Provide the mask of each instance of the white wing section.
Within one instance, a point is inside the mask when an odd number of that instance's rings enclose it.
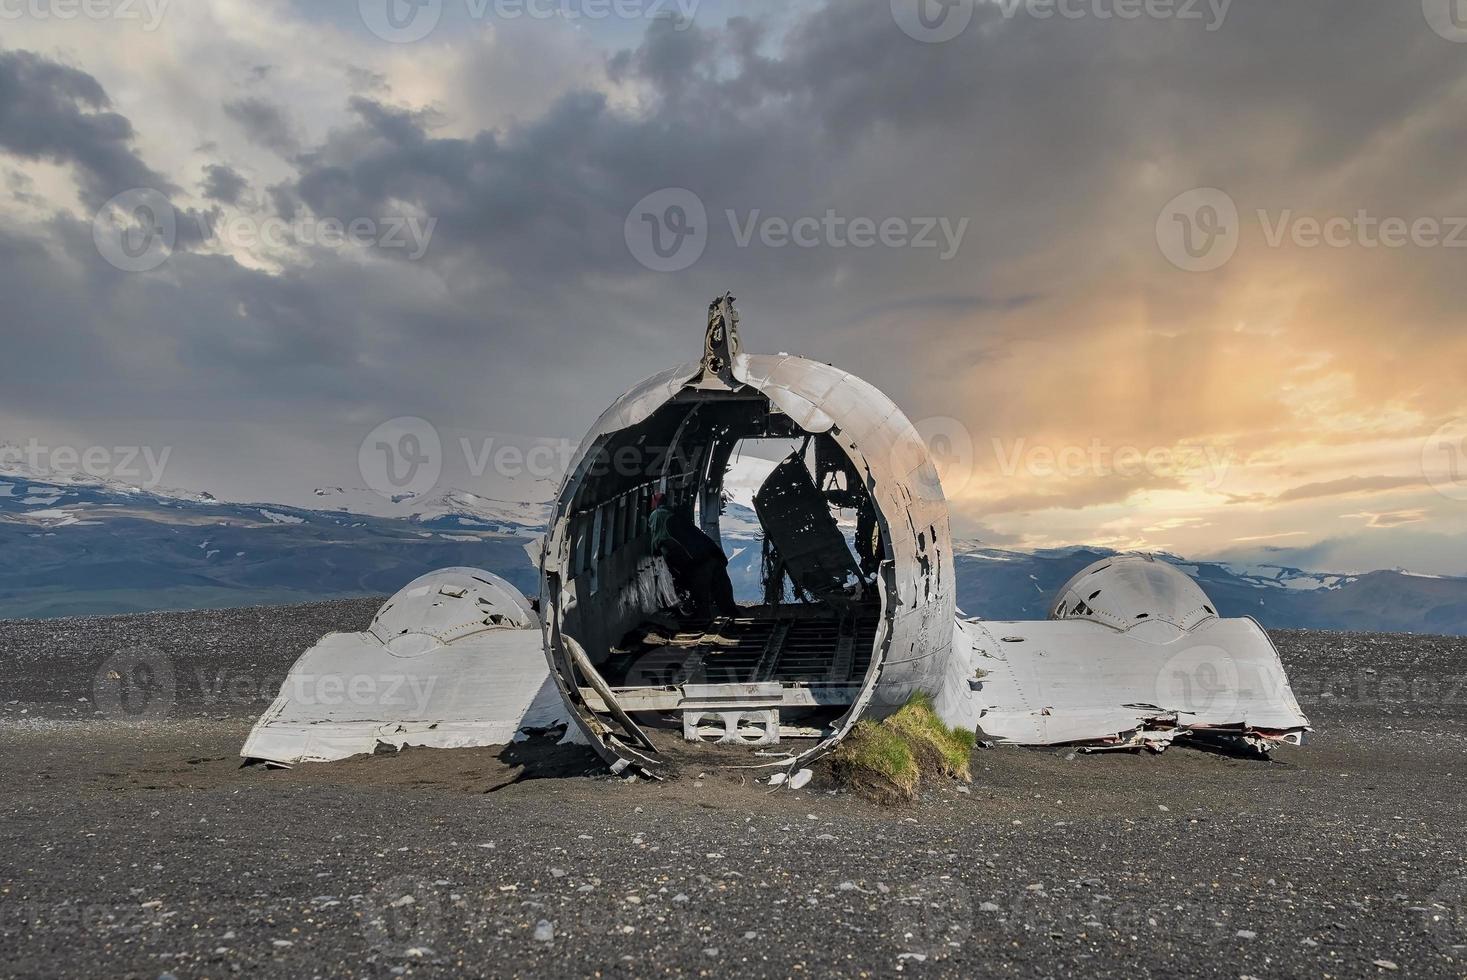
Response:
[[[970,643],[980,731],[996,741],[1033,745],[1092,743],[1106,747],[1163,747],[1183,735],[1241,738],[1261,749],[1273,741],[1297,741],[1309,725],[1291,689],[1277,653],[1265,632],[1252,619],[1218,619],[1213,617],[1186,631],[1161,620],[1119,631],[1088,619],[1028,622],[961,622],[958,631]]]
[[[255,725],[240,754],[247,759],[286,765],[335,760],[378,750],[379,745],[454,748],[509,743],[523,729],[545,729],[570,723],[558,691],[549,678],[537,617],[522,596],[505,580],[476,569],[447,569],[416,579],[383,605],[368,632],[329,634],[305,653],[286,676],[280,694]]]
[[[1149,748],[1160,751],[1179,737],[1239,742],[1264,751],[1276,742],[1299,742],[1308,726],[1271,639],[1253,619],[1221,619],[1201,587],[1169,563],[1140,555],[1118,555],[1095,563],[1078,573],[1060,590],[1048,622],[959,622],[956,643],[969,651],[980,731],[994,740],[1029,745],[1079,744],[1094,748]]]

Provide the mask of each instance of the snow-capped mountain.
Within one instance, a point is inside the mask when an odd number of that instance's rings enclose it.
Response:
[[[499,531],[503,533],[539,533],[548,521],[550,504],[546,502],[501,500],[458,489],[451,489],[420,496],[387,498],[370,489],[331,487],[324,487],[313,490],[322,510],[378,517],[404,519],[431,526],[447,526]]]
[[[1164,553],[1155,556],[1171,563],[1197,581],[1226,616],[1251,616],[1267,627],[1467,634],[1467,578],[1419,575],[1394,569],[1349,574],[1306,570],[1280,565],[1194,561]],[[988,548],[969,542],[958,548],[956,558],[959,605],[966,613],[992,619],[1044,618],[1057,591],[1072,575],[1091,563],[1117,553],[1109,549],[1078,547],[1023,552]]]
[[[306,509],[329,511],[361,516],[402,519],[430,526],[464,527],[505,533],[538,532],[548,520],[548,497],[556,487],[539,480],[513,500],[497,499],[454,487],[419,496],[408,495],[390,498],[366,488],[320,487],[311,492],[317,505]],[[13,496],[17,489],[35,485],[37,502],[60,501],[66,496],[99,495],[121,500],[136,499],[206,504],[232,504],[248,508],[256,506],[247,501],[222,501],[208,491],[186,491],[163,486],[141,485],[85,473],[80,466],[57,471],[31,461],[33,456],[14,443],[0,443],[0,496]],[[278,512],[302,509],[276,503],[267,503]],[[128,465],[135,469],[147,469],[146,461],[139,459]],[[547,497],[546,501],[535,502],[535,493]]]
[[[206,493],[139,488],[108,480],[37,473],[12,464],[0,470],[0,547],[8,560],[0,565],[0,618],[283,603],[341,596],[390,593],[421,573],[450,565],[480,566],[504,575],[529,594],[539,586],[524,543],[544,530],[549,504],[498,500],[455,489],[393,502],[363,489],[321,488],[318,508],[221,501]],[[1211,562],[1161,555],[1201,583],[1225,616],[1251,615],[1267,626],[1467,634],[1467,579],[1418,575],[1396,569],[1349,574],[1298,569],[1284,565]],[[1114,552],[1093,548],[1067,548],[1028,552],[997,549],[959,540],[955,557],[959,606],[968,614],[993,619],[1044,618],[1059,587],[1082,567]],[[773,464],[759,459],[735,468],[723,517],[724,541],[737,594],[743,602],[761,596],[762,537],[751,496]]]
[[[8,561],[0,564],[0,617],[26,617],[286,603],[329,597],[390,593],[426,570],[457,565],[477,565],[497,570],[527,592],[536,589],[536,576],[523,550],[524,540],[540,523],[533,505],[511,505],[448,492],[401,517],[380,517],[342,509],[314,510],[284,505],[219,501],[207,493],[187,494],[123,486],[107,480],[39,478],[12,466],[0,479],[0,548]]]
[[[79,452],[74,465],[64,468],[49,468],[38,455],[10,442],[0,442],[0,496],[13,496],[17,487],[23,488],[33,483],[40,487],[41,495],[61,493],[68,488],[96,491],[121,497],[144,496],[190,501],[211,501],[216,499],[208,492],[186,491],[160,486],[144,488],[135,483],[88,473],[85,461]],[[122,469],[142,475],[154,461],[148,459],[139,451],[114,462]]]

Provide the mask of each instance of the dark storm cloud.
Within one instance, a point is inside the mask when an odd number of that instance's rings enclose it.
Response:
[[[815,9],[774,50],[758,23],[739,18],[718,29],[651,24],[641,45],[609,59],[612,77],[641,87],[648,101],[639,112],[615,108],[599,92],[575,92],[517,127],[460,138],[438,137],[434,113],[358,96],[349,102],[356,121],[305,147],[282,107],[255,96],[231,101],[225,110],[258,144],[302,160],[298,181],[269,189],[277,213],[293,219],[301,202],[318,215],[343,218],[390,215],[405,202],[438,220],[429,263],[450,270],[465,311],[483,309],[480,292],[492,288],[500,323],[536,322],[535,329],[497,337],[466,312],[459,330],[494,343],[497,359],[561,350],[592,307],[611,317],[606,328],[633,330],[651,314],[660,330],[695,321],[706,297],[729,285],[789,324],[771,346],[797,341],[866,370],[920,335],[873,339],[848,325],[924,312],[1003,314],[1037,291],[991,288],[986,281],[1003,256],[1053,248],[1057,262],[1039,292],[1052,292],[1097,250],[1075,228],[1104,226],[1138,157],[1173,161],[1180,189],[1207,175],[1209,158],[1237,158],[1227,147],[1252,126],[1289,117],[1294,137],[1280,150],[1327,166],[1461,73],[1459,54],[1412,19],[1365,3],[1305,4],[1234,10],[1222,33],[1208,34],[1192,25],[1005,20],[994,5],[980,4],[973,26],[953,43],[925,46],[899,33],[886,3],[839,3]],[[959,260],[943,265],[915,253],[735,248],[723,210],[794,217],[834,207],[844,215],[941,214],[977,222]],[[687,185],[706,201],[716,234],[702,262],[682,276],[657,276],[638,267],[626,250],[621,227],[631,205],[651,190]],[[1335,35],[1372,37],[1376,45],[1414,56],[1371,79],[1326,52],[1323,24]],[[655,303],[623,290],[615,299],[597,295],[602,285],[620,280],[657,292]],[[69,82],[98,105],[107,98],[88,75]],[[836,288],[836,276],[853,267],[861,274]]]
[[[170,182],[144,164],[132,148],[135,132],[128,118],[112,110],[110,99],[95,78],[81,70],[51,61],[29,51],[0,51],[0,148],[21,157],[74,166],[82,199],[88,207],[96,208],[114,195],[130,188],[149,187],[165,192],[174,189]]]
[[[285,112],[282,108],[262,98],[252,96],[231,101],[224,106],[225,113],[240,125],[250,139],[257,144],[285,156],[293,154],[298,148],[299,144],[292,125]]]
[[[273,208],[276,214],[287,221],[294,221],[302,205],[293,183],[284,183],[268,186],[267,191]]]
[[[82,228],[53,229],[65,247],[17,236],[0,286],[60,295],[63,314],[22,303],[15,322],[31,357],[71,356],[74,371],[48,388],[19,379],[17,394],[61,414],[69,400],[124,411],[185,415],[383,418],[414,412],[514,431],[576,436],[618,391],[667,364],[697,356],[706,300],[726,288],[740,295],[750,349],[799,351],[846,366],[888,390],[912,415],[958,415],[985,395],[973,381],[974,364],[999,363],[1013,376],[1084,353],[1097,324],[1071,315],[1110,300],[1131,333],[1164,328],[1184,338],[1142,349],[1155,360],[1125,398],[1094,379],[1096,363],[973,411],[976,422],[1022,433],[1065,418],[1095,434],[1146,415],[1163,426],[1188,416],[1149,399],[1197,400],[1214,346],[1188,332],[1230,280],[1181,277],[1159,257],[1152,229],[1162,203],[1191,186],[1225,186],[1248,207],[1325,205],[1347,212],[1372,203],[1391,213],[1455,198],[1467,129],[1461,94],[1467,51],[1426,29],[1418,5],[1342,0],[1236,5],[1216,33],[1182,21],[1006,18],[996,4],[981,3],[967,32],[947,44],[919,44],[898,30],[886,0],[815,6],[778,40],[749,18],[679,30],[658,23],[604,66],[617,95],[586,86],[493,131],[467,132],[441,108],[393,104],[414,80],[350,70],[349,121],[309,135],[280,104],[250,95],[223,107],[254,143],[284,157],[297,175],[264,188],[285,219],[391,217],[406,209],[437,221],[430,250],[415,264],[398,252],[373,253],[370,263],[321,248],[277,274],[250,270],[223,256],[175,256],[165,276],[120,276],[97,262]],[[0,60],[0,146],[26,156],[71,162],[94,197],[124,173],[153,175],[132,149],[132,127],[90,75],[51,62]],[[834,209],[847,218],[933,215],[973,221],[962,251],[949,263],[912,250],[737,247],[725,210],[791,219]],[[704,258],[680,274],[649,273],[629,255],[622,228],[635,201],[664,187],[689,187],[708,205],[711,234]],[[1008,356],[1017,339],[1043,342],[1038,359]],[[228,204],[230,184],[211,180],[205,194]],[[1429,329],[1403,313],[1403,332]],[[1418,290],[1421,304],[1452,286]],[[1423,270],[1450,258],[1417,257]]]
[[[65,364],[64,371],[5,371],[8,399],[38,417],[58,415],[162,421],[228,424],[235,419],[308,420],[322,405],[341,412],[362,411],[379,397],[368,389],[379,385],[391,400],[412,401],[424,375],[394,369],[412,358],[412,332],[427,344],[432,332],[421,327],[439,313],[418,304],[407,319],[401,279],[323,253],[310,277],[249,270],[227,256],[174,253],[162,277],[121,272],[106,263],[94,247],[90,225],[61,215],[51,220],[47,236],[0,232],[0,295],[6,296],[6,365]],[[418,402],[442,413],[444,404],[430,388]],[[379,356],[394,363],[372,365]]]
[[[391,89],[386,75],[379,72],[355,66],[347,66],[346,73],[348,84],[354,93],[368,92],[385,93]]]
[[[44,58],[33,52],[0,50],[0,148],[24,159],[39,159],[71,167],[75,174],[79,195],[86,208],[96,210],[117,194],[141,188],[154,190],[170,197],[178,192],[177,186],[145,164],[132,145],[136,135],[129,118],[111,110],[112,103],[97,80],[85,72]],[[174,248],[181,251],[191,250],[210,238],[217,212],[175,208],[177,232]]]
[[[28,176],[18,170],[11,169],[6,171],[5,180],[6,186],[14,200],[25,204],[40,203],[40,199],[33,193],[34,181]]]
[[[226,204],[233,205],[238,203],[243,192],[249,185],[248,180],[227,165],[213,164],[206,167],[202,190],[206,198]]]
[[[620,227],[632,202],[660,186],[688,186],[708,203],[719,236],[690,279],[713,266],[786,294],[851,262],[870,268],[869,298],[890,304],[889,284],[904,281],[906,295],[965,292],[1004,255],[1055,247],[1076,263],[1094,262],[1098,251],[1074,229],[1128,220],[1147,233],[1156,208],[1176,191],[1222,175],[1207,160],[1227,160],[1231,170],[1250,183],[1284,167],[1332,167],[1461,75],[1463,59],[1411,17],[1375,4],[1237,6],[1218,34],[1184,23],[1006,20],[996,5],[982,4],[969,31],[950,44],[921,45],[898,32],[885,2],[822,7],[797,26],[774,57],[757,24],[738,19],[719,30],[651,25],[642,44],[609,60],[612,77],[642,86],[650,97],[645,112],[615,110],[599,94],[572,93],[540,117],[507,131],[459,139],[435,138],[429,116],[355,98],[358,125],[340,131],[310,156],[299,183],[301,197],[321,214],[375,213],[390,201],[411,201],[438,218],[442,255],[471,253],[531,289],[575,279],[641,275],[627,260]],[[724,209],[790,216],[820,213],[829,206],[849,215],[945,214],[979,223],[960,261],[943,266],[913,254],[731,249]],[[1327,34],[1368,37],[1376,47],[1414,56],[1379,79],[1329,55]],[[1175,180],[1139,219],[1116,189],[1130,183],[1141,159],[1175,168]],[[1289,119],[1290,136],[1270,155],[1239,155],[1238,134],[1279,125]],[[982,295],[982,303],[1006,303],[1009,295]]]
[[[920,45],[897,31],[886,3],[842,4],[817,9],[772,54],[759,24],[740,18],[719,29],[652,24],[641,46],[610,59],[614,77],[642,86],[650,101],[639,113],[615,109],[597,92],[572,93],[543,114],[506,131],[453,139],[435,136],[435,114],[356,96],[350,103],[357,124],[337,130],[320,146],[302,147],[282,107],[253,96],[230,102],[225,110],[258,144],[305,160],[297,185],[271,190],[277,212],[294,218],[295,194],[319,216],[385,216],[407,202],[438,220],[430,262],[467,270],[456,282],[470,310],[481,282],[495,280],[496,307],[511,320],[534,317],[552,295],[571,309],[594,299],[565,292],[621,279],[659,291],[662,324],[695,321],[704,298],[727,284],[776,310],[805,313],[806,327],[788,327],[810,349],[834,346],[818,336],[834,324],[924,307],[924,296],[962,296],[970,308],[1001,311],[1026,294],[982,289],[996,247],[1019,253],[1045,245],[1091,251],[1071,230],[1104,218],[1118,175],[1139,151],[1190,159],[1189,141],[1206,157],[1211,143],[1235,140],[1229,117],[1273,115],[1260,74],[1290,77],[1290,111],[1306,121],[1296,144],[1315,163],[1345,150],[1441,83],[1441,60],[1453,53],[1430,49],[1430,33],[1363,3],[1332,15],[1336,31],[1390,37],[1424,56],[1377,85],[1327,58],[1305,71],[1300,46],[1319,30],[1317,4],[1311,13],[1272,8],[1265,16],[1236,8],[1223,36],[1175,25],[1003,21],[996,7],[982,4],[970,30],[948,45]],[[958,261],[944,266],[913,254],[733,247],[723,209],[796,217],[829,207],[848,215],[939,214],[976,217],[983,225]],[[634,264],[620,232],[629,207],[647,192],[666,186],[689,186],[707,202],[717,234],[702,262],[683,276],[656,277]],[[494,339],[499,355],[555,351],[583,319]],[[828,288],[838,266],[860,267],[861,279],[835,293]],[[462,330],[481,333],[467,316]]]

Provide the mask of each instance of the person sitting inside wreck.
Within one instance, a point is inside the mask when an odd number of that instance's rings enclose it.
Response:
[[[691,595],[694,616],[700,620],[709,620],[715,607],[721,615],[732,618],[739,614],[739,608],[734,598],[732,583],[727,569],[728,559],[719,545],[707,534],[695,526],[687,515],[674,510],[665,493],[657,492],[651,498],[652,511],[648,522],[653,553],[662,557],[666,562],[679,592]]]

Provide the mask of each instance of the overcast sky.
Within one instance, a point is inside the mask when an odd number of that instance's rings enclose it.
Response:
[[[713,0],[0,0],[0,441],[68,464],[67,448],[120,468],[128,446],[168,452],[163,483],[233,498],[310,504],[312,487],[363,485],[358,452],[372,430],[401,416],[428,419],[441,439],[446,485],[497,493],[536,482],[482,461],[498,447],[573,443],[617,395],[645,376],[698,356],[707,301],[727,289],[738,295],[746,349],[799,352],[847,368],[885,389],[939,444],[958,533],[1008,547],[1091,543],[1204,556],[1273,554],[1334,571],[1395,566],[1467,575],[1467,174],[1467,20],[1450,0],[952,0],[717,2]]]

